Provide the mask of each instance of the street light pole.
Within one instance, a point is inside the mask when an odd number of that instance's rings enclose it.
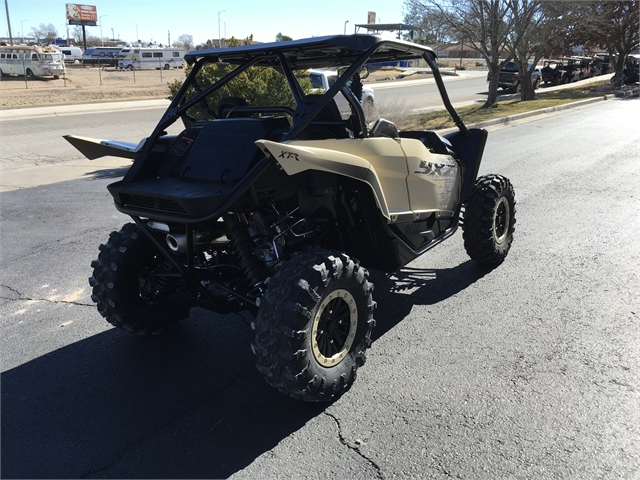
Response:
[[[21,22],[21,27],[22,41],[23,45],[25,43],[24,36],[24,32],[23,23],[28,21],[29,20],[24,20],[22,21]]]
[[[349,24],[349,20],[346,20],[344,23],[344,30],[343,34],[347,35],[346,34],[346,27],[348,22]]]
[[[100,32],[101,42],[101,46],[105,46],[104,45],[102,30],[102,18],[108,15],[103,15],[99,17],[100,25]]]
[[[112,32],[112,35],[111,40],[113,41],[115,38],[114,30],[115,29],[111,28]]]
[[[219,48],[222,48],[222,42],[220,28],[220,14],[226,11],[224,10],[218,12],[218,21],[219,43]]]

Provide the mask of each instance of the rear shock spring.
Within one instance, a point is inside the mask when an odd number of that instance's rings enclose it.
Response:
[[[142,295],[150,300],[162,297],[173,292],[182,280],[180,276],[175,275],[176,271],[170,261],[166,259],[165,260],[160,269],[156,270],[157,274],[150,276],[140,278],[140,290]]]
[[[230,242],[232,251],[238,262],[241,270],[248,281],[252,289],[262,285],[264,276],[262,270],[262,264],[258,258],[254,253],[254,243],[249,233],[247,225],[240,222],[235,216],[227,215],[225,221],[229,227],[227,231],[227,237]]]

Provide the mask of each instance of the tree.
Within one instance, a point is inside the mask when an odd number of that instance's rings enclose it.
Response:
[[[410,9],[404,14],[404,23],[420,27],[422,30],[422,37],[417,39],[409,37],[411,35],[405,35],[405,39],[416,41],[421,44],[428,45],[437,50],[442,47],[451,43],[455,40],[455,32],[452,32],[452,28],[444,21],[440,17],[438,10],[432,7],[418,5],[418,2],[411,2],[404,5]]]
[[[192,35],[185,34],[181,34],[178,38],[176,42],[174,42],[173,46],[179,48],[183,48],[186,52],[193,50],[194,46],[193,38]]]
[[[552,43],[556,39],[568,28],[571,21],[565,3],[561,2],[543,2],[535,0],[509,0],[509,6],[513,20],[513,32],[508,38],[508,44],[519,70],[521,94],[521,100],[525,101],[536,99],[535,93],[531,80],[531,76],[543,54]]]
[[[31,27],[31,35],[35,37],[38,44],[44,44],[48,45],[52,43],[58,36],[57,30],[53,24],[46,24],[42,23],[37,27]]]
[[[405,0],[405,6],[410,11],[414,9],[436,15],[443,22],[458,36],[464,40],[485,59],[489,70],[489,91],[484,107],[490,107],[496,103],[500,70],[503,64],[501,57],[505,54],[508,38],[512,31],[513,21],[508,0]],[[509,54],[505,61],[511,60]]]
[[[276,43],[277,42],[286,41],[291,41],[294,40],[290,37],[282,34],[283,33],[278,33],[275,38]]]
[[[295,103],[285,76],[278,69],[267,67],[250,67],[207,98],[207,104],[211,112],[217,111],[216,105],[219,100],[226,97],[239,97],[243,99],[250,105],[275,106],[287,106],[295,108]],[[203,90],[234,70],[236,66],[225,64],[216,63],[206,65],[199,71],[197,79],[199,90]],[[295,72],[300,84],[306,94],[311,90],[311,83],[307,71]],[[231,37],[227,42],[229,47],[236,47],[244,45],[250,45],[253,41],[253,35],[241,40]],[[182,83],[176,80],[169,85],[171,100],[176,95]],[[196,94],[195,90],[187,94],[189,98]],[[192,67],[187,67],[184,72],[188,75]]]
[[[584,45],[591,50],[600,49],[606,50],[610,57],[615,73],[611,83],[615,86],[620,86],[623,82],[623,72],[626,59],[631,52],[639,48],[639,0],[634,0],[628,1],[584,2],[576,2],[572,4],[571,16],[576,20],[569,37],[576,45]]]

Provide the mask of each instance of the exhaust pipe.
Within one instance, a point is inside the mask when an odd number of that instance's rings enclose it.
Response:
[[[166,242],[168,246],[173,252],[178,253],[187,253],[187,238],[186,234],[168,234],[166,237]]]

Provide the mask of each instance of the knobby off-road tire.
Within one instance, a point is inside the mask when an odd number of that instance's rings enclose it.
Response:
[[[291,397],[308,401],[330,401],[336,399],[349,389],[355,380],[357,368],[365,363],[365,351],[371,344],[371,333],[374,325],[373,312],[375,304],[372,298],[373,284],[368,281],[368,272],[344,254],[323,250],[313,250],[293,257],[271,278],[256,320],[251,324],[256,336],[251,348],[257,357],[256,366],[269,384]]]
[[[180,321],[189,315],[190,305],[187,300],[178,298],[150,299],[149,295],[141,294],[145,289],[145,284],[141,273],[162,264],[164,260],[156,248],[136,224],[128,223],[119,231],[110,233],[108,242],[100,246],[99,259],[92,261],[93,273],[88,282],[93,288],[92,300],[96,303],[99,313],[110,323],[116,327],[140,335],[152,335],[164,333],[175,328]]]
[[[513,186],[507,178],[499,175],[488,175],[478,178],[465,204],[463,219],[463,236],[465,249],[470,257],[478,263],[488,265],[497,265],[503,262],[507,255],[511,246],[515,229],[515,196]]]

